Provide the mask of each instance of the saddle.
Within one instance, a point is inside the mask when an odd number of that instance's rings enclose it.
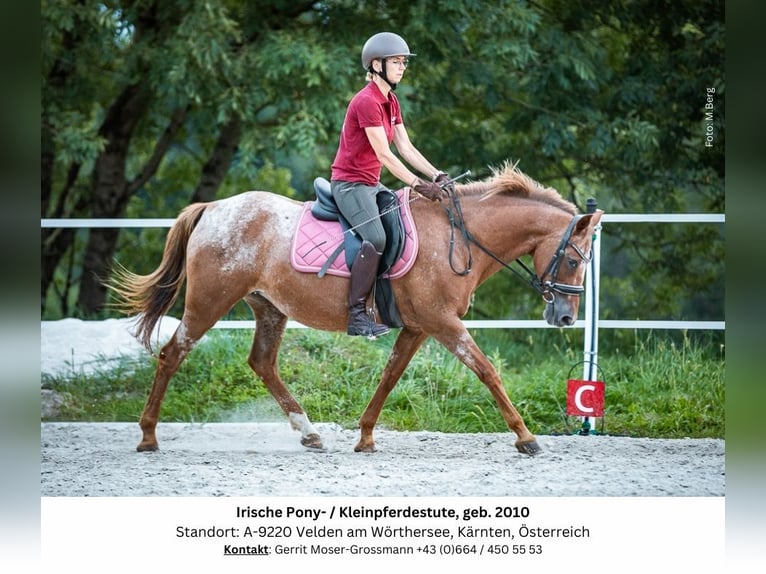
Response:
[[[339,211],[331,192],[330,182],[324,178],[319,177],[314,180],[315,201],[306,202],[295,233],[290,257],[293,268],[298,271],[316,273],[321,277],[328,274],[345,277],[350,276],[350,269],[362,243],[361,238]],[[403,326],[396,307],[390,281],[404,275],[413,265],[417,255],[418,241],[409,206],[409,188],[395,193],[387,190],[378,194],[377,201],[382,223],[386,233],[387,241],[382,257],[374,290],[375,300],[382,321],[393,328]],[[344,258],[339,256],[345,252]]]

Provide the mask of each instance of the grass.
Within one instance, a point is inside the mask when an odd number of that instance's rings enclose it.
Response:
[[[604,427],[599,419],[597,428],[608,434],[663,438],[724,436],[724,348],[710,341],[699,341],[688,336],[670,337],[643,332],[601,343],[598,377],[606,382]],[[353,429],[376,387],[394,338],[390,336],[374,341],[309,330],[287,331],[280,356],[282,378],[314,422],[331,421]],[[160,416],[164,422],[284,421],[282,412],[246,364],[252,334],[245,331],[211,331],[192,353],[171,381]],[[509,395],[533,434],[572,434],[580,429],[580,419],[565,416],[567,378],[581,378],[582,346],[575,331],[545,330],[527,334],[478,332],[473,334],[499,371]],[[431,339],[420,349],[387,401],[378,424],[391,429],[454,432],[504,432],[508,430],[490,394],[477,377]],[[142,361],[126,358],[92,376],[77,376],[69,379],[45,376],[42,384],[63,394],[66,402],[56,420],[79,421],[138,421],[152,381],[155,364],[149,357]]]

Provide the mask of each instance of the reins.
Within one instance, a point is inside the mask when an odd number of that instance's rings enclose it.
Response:
[[[473,258],[471,250],[471,243],[474,242],[477,246],[481,247],[472,236],[465,225],[462,210],[459,199],[455,190],[454,184],[452,181],[443,187],[448,191],[450,206],[445,208],[450,224],[450,240],[448,260],[451,268],[454,273],[460,276],[465,276],[471,272],[473,264]],[[456,228],[459,230],[468,253],[468,260],[465,267],[461,272],[457,270],[454,263],[455,235]]]

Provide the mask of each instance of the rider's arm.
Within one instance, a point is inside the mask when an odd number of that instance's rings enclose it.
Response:
[[[384,128],[382,126],[366,127],[365,129],[368,139],[379,160],[395,177],[407,185],[412,186],[418,182],[419,178],[410,170],[405,165],[391,150],[387,140]],[[395,134],[394,140],[395,142],[397,137]]]
[[[399,154],[412,166],[426,176],[428,180],[433,180],[441,172],[434,167],[412,143],[410,139],[407,131],[403,123],[395,125],[394,138],[394,143]]]

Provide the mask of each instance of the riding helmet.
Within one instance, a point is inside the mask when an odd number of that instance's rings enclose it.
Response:
[[[415,56],[416,54],[411,53],[405,40],[395,33],[387,32],[380,32],[370,37],[365,43],[362,50],[362,62],[364,70],[369,70],[372,60],[380,58],[385,58],[393,56]]]

